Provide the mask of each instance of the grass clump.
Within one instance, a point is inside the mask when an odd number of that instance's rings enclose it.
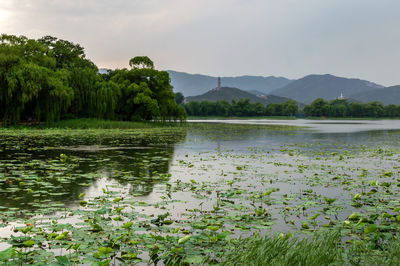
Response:
[[[227,254],[226,259],[222,265],[310,265],[328,265],[337,264],[341,259],[341,255],[343,251],[341,244],[339,231],[338,232],[324,233],[315,234],[311,239],[305,238],[301,240],[287,236],[277,236],[253,237],[246,239]]]
[[[287,235],[283,236],[264,236],[266,237],[255,236],[244,239],[232,249],[226,252],[222,265],[249,265],[254,266],[263,265],[313,265],[317,266],[324,265],[400,265],[400,239],[397,235],[393,235],[382,242],[378,244],[366,239],[360,240],[350,241],[349,244],[344,244],[340,231],[313,232],[313,237],[300,239],[291,237]]]

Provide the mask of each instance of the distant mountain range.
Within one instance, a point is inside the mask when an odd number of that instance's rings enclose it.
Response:
[[[282,77],[243,76],[235,77],[221,77],[222,86],[229,89],[222,89],[217,93],[213,89],[217,87],[217,77],[168,70],[174,90],[174,92],[181,92],[187,99],[205,99],[211,101],[215,101],[224,99],[230,102],[232,99],[237,100],[241,98],[248,98],[253,102],[258,101],[264,104],[271,102],[282,102],[288,99],[292,99],[300,103],[308,104],[317,98],[323,98],[326,100],[332,100],[342,95],[350,101],[368,102],[375,101],[380,101],[386,105],[391,104],[400,105],[400,85],[397,86],[387,87],[368,81],[359,79],[338,77],[329,74],[321,75],[309,75],[297,80],[292,80]],[[107,73],[108,69],[99,69],[99,73]]]
[[[190,96],[185,98],[186,101],[201,101],[206,100],[214,102],[221,100],[225,100],[229,102],[233,100],[238,101],[236,100],[243,99],[248,99],[252,102],[260,102],[264,105],[267,105],[271,103],[280,103],[284,102],[290,99],[283,97],[272,95],[263,95],[258,96],[254,94],[236,88],[228,87],[222,87],[219,89],[213,89],[203,94],[196,96]]]
[[[185,97],[199,95],[205,93],[210,90],[217,87],[217,77],[197,74],[192,74],[168,70],[171,79],[171,83],[174,88],[174,92],[181,92]],[[224,87],[231,87],[238,88],[245,91],[257,90],[265,95],[275,89],[281,88],[292,82],[292,80],[286,78],[269,76],[271,77],[253,76],[240,76],[238,77],[222,77],[221,82]]]
[[[378,101],[383,103],[386,105],[391,104],[400,105],[400,85],[396,86],[388,87],[381,89],[370,90],[366,92],[359,93],[352,95],[352,98],[356,100],[361,102],[365,102]]]
[[[300,102],[308,104],[317,98],[323,98],[327,100],[331,100],[336,98],[343,94],[347,98],[352,98],[359,101],[359,98],[353,96],[356,94],[360,95],[369,91],[376,90],[380,90],[384,88],[383,86],[367,81],[358,79],[351,79],[333,76],[334,75],[325,74],[327,75],[309,75],[293,82],[281,88],[271,91],[272,94],[284,97],[288,97]]]

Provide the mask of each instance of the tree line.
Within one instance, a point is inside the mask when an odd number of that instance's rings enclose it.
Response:
[[[83,46],[51,36],[46,36],[39,39],[29,39],[24,36],[18,36],[2,34],[0,38],[0,114],[3,124],[7,125],[30,120],[51,122],[65,118],[86,117],[122,120],[183,120],[186,116],[185,109],[176,103],[168,72],[154,69],[154,64],[147,56],[134,57],[129,61],[130,69],[117,69],[104,74],[100,74],[96,65],[86,57]]]
[[[400,117],[400,105],[394,105],[392,104],[385,106],[380,102],[375,101],[367,103],[354,102],[350,102],[345,99],[336,99],[331,101],[327,101],[321,98],[317,98],[310,104],[304,107],[303,111],[306,116],[319,117],[330,117],[341,118],[352,117],[356,118],[361,117],[371,118],[394,117]]]
[[[313,102],[301,109],[298,106],[296,102],[292,100],[288,100],[282,103],[272,103],[265,106],[260,103],[252,103],[247,99],[241,99],[230,103],[224,100],[215,102],[211,102],[206,100],[199,102],[193,101],[183,104],[188,115],[193,116],[222,116],[224,117],[235,116],[239,117],[244,116],[293,116],[300,115],[310,117],[354,118],[364,118],[400,117],[400,105],[394,105],[392,104],[385,106],[380,102],[371,102],[367,103],[351,102],[345,99],[338,99],[327,101],[321,98],[317,98]],[[181,95],[176,96],[181,100]]]
[[[297,114],[299,110],[299,108],[296,102],[292,100],[288,100],[282,103],[272,103],[266,106],[259,102],[251,103],[249,99],[240,99],[236,101],[234,100],[230,103],[225,100],[215,102],[211,102],[206,100],[200,102],[194,101],[190,101],[184,105],[185,108],[188,115],[193,116],[222,116],[224,117],[235,116],[239,117],[244,116],[293,116]]]

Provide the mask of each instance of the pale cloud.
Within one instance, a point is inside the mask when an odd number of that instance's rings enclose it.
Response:
[[[291,78],[298,78],[311,73],[328,73],[345,76],[363,78],[387,85],[400,84],[400,78],[396,72],[399,67],[400,58],[398,25],[400,25],[400,0],[280,0],[117,0],[111,1],[101,0],[71,1],[51,0],[0,0],[0,31],[8,33],[36,38],[48,34],[80,43],[85,47],[88,57],[101,67],[126,67],[129,59],[136,55],[147,55],[153,59],[159,68],[217,75],[240,75],[244,74],[285,76]]]

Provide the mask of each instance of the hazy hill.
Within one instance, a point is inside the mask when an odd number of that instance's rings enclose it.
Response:
[[[398,86],[387,87],[382,89],[378,89],[372,90],[366,92],[354,94],[350,97],[358,101],[363,102],[379,101],[385,104],[386,105],[391,104],[400,105],[400,85],[396,85]]]
[[[214,89],[207,92],[201,95],[188,97],[185,98],[185,101],[198,101],[207,100],[211,102],[215,102],[221,100],[225,100],[229,102],[233,100],[248,99],[252,102],[260,102],[265,105],[272,103],[281,103],[289,99],[288,98],[271,95],[260,97],[245,91],[236,88],[226,87],[222,87],[219,91]]]
[[[174,88],[174,92],[181,92],[185,96],[193,96],[205,93],[209,90],[217,87],[217,77],[197,74],[192,74],[168,70],[171,79],[171,83]],[[221,80],[222,86],[227,87],[234,87],[246,91],[253,90],[257,90],[265,94],[269,94],[270,91],[284,86],[293,81],[282,77],[277,77],[269,76],[271,77],[253,76],[240,76],[238,77],[222,77]]]
[[[270,93],[272,94],[284,97],[288,97],[300,102],[306,103],[307,104],[320,97],[329,100],[339,97],[341,93],[346,97],[359,93],[383,88],[383,86],[368,81],[357,79],[351,79],[333,76],[334,75],[325,74],[327,75],[311,75],[304,77],[289,84],[284,87],[274,90]]]

